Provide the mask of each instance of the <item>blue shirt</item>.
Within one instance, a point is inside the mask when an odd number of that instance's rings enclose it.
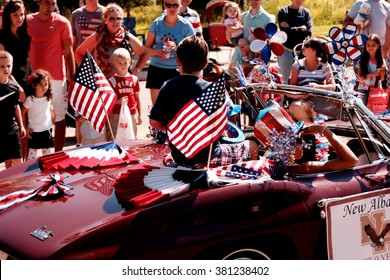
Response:
[[[256,27],[260,27],[265,28],[266,25],[271,22],[275,23],[275,16],[270,14],[261,7],[260,8],[259,12],[254,15],[250,15],[250,10],[243,12],[241,16],[242,17],[243,31],[243,37],[249,41],[249,43],[253,41],[256,38],[254,38],[252,33],[254,28]],[[233,55],[232,58],[233,61],[237,61],[241,62],[242,58],[242,55],[240,51],[239,47],[236,47]]]
[[[187,20],[180,16],[179,15],[179,20],[172,29],[166,25],[164,20],[165,16],[162,16],[155,19],[150,26],[149,31],[156,36],[155,40],[155,44],[154,48],[158,50],[162,50],[164,45],[164,41],[168,40],[168,39],[173,41],[178,45],[180,41],[187,37],[195,34],[194,30],[191,23]],[[176,51],[172,50],[169,59],[162,59],[158,56],[152,56],[150,64],[156,67],[168,69],[176,69],[178,66],[176,60]]]

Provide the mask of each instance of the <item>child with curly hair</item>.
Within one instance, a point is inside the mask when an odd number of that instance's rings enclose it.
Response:
[[[28,160],[37,158],[38,149],[42,149],[42,155],[47,155],[51,153],[51,148],[54,147],[53,134],[53,123],[55,123],[55,115],[52,103],[52,98],[51,79],[50,75],[47,71],[39,69],[33,72],[28,79],[29,86],[32,88],[33,94],[28,96],[23,104],[22,112],[23,122],[27,129],[28,149]]]

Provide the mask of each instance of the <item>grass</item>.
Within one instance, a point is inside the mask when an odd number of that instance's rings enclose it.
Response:
[[[334,26],[340,26],[345,16],[347,10],[348,11],[355,1],[356,0],[311,0],[305,2],[304,6],[310,10],[313,18],[313,36],[328,35],[329,29]],[[131,16],[135,16],[137,20],[137,24],[135,29],[137,33],[145,33],[154,19],[161,15],[162,10],[160,5],[155,6],[143,6],[132,8],[131,12]],[[281,7],[291,4],[291,0],[263,0],[263,7],[270,13],[276,15]],[[220,21],[220,10],[215,12],[216,21]],[[204,11],[197,11],[201,15]]]

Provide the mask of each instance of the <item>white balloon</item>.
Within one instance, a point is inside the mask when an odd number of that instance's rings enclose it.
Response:
[[[265,41],[259,40],[255,39],[257,40],[252,41],[250,45],[250,48],[252,52],[258,52],[262,50],[266,43]]]
[[[287,40],[287,34],[283,31],[278,31],[278,32],[274,34],[270,40],[272,42],[274,42],[282,44],[286,42]]]

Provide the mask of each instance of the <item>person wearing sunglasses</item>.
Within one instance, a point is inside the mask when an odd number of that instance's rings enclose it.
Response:
[[[179,75],[176,57],[177,44],[186,37],[196,34],[190,22],[179,15],[180,4],[179,0],[165,0],[164,7],[167,12],[154,20],[149,28],[148,34],[146,42],[146,47],[151,57],[147,75],[146,88],[150,89],[152,104],[154,104],[159,93],[160,89],[164,82]]]
[[[317,88],[325,90],[335,90],[336,86],[332,71],[331,66],[328,62],[328,58],[323,48],[322,40],[313,37],[304,41],[303,45],[302,54],[305,58],[300,59],[294,63],[291,70],[290,79],[290,84],[292,85],[309,86],[307,87]]]
[[[122,25],[123,14],[123,9],[118,4],[112,3],[106,6],[103,13],[103,20],[104,24],[99,27],[97,31],[90,36],[76,49],[75,56],[76,63],[80,65],[84,56],[88,50],[94,57],[99,67],[108,80],[110,78],[117,72],[110,62],[112,53],[118,48],[122,47],[138,57],[138,60],[131,74],[138,75],[146,64],[148,57],[146,48],[143,45],[140,40],[133,35]]]

